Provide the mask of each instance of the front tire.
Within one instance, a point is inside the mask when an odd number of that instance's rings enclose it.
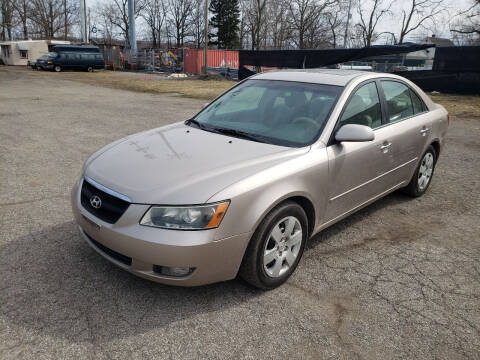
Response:
[[[87,72],[93,72],[94,71],[93,67],[89,66],[88,68],[87,66]]]
[[[419,197],[423,195],[427,190],[431,182],[433,176],[437,158],[436,152],[434,148],[430,145],[424,153],[410,182],[404,189],[405,193],[413,197]]]
[[[267,215],[253,235],[245,254],[239,273],[244,280],[255,287],[266,290],[276,288],[285,282],[295,270],[302,256],[308,236],[308,220],[304,210],[301,206],[294,202],[288,201],[276,207]]]
[[[54,67],[54,71],[56,72],[60,72],[62,71],[62,67],[59,65],[55,65]]]

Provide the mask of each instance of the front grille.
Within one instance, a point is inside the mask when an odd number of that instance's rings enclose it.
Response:
[[[81,191],[81,205],[89,212],[100,219],[108,223],[113,224],[122,216],[130,204],[128,202],[111,195],[97,188],[85,180],[84,179]],[[101,201],[101,205],[98,209],[93,207],[90,201],[94,196],[98,196]]]
[[[92,243],[95,247],[110,257],[128,266],[131,266],[132,262],[132,258],[125,255],[119,253],[103,245],[91,238],[87,233],[83,232]]]

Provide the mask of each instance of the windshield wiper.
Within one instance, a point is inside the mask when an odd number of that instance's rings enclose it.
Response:
[[[185,124],[191,126],[189,125],[194,124],[197,128],[202,129],[206,129],[205,125],[204,125],[196,120],[192,118],[192,119],[187,120],[186,119]]]
[[[213,127],[209,129],[208,130],[223,134],[245,139],[260,142],[267,142],[266,140],[267,138],[261,135],[253,134],[239,130],[217,127]]]

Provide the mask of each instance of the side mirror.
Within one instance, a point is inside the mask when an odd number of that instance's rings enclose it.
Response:
[[[364,125],[354,124],[346,124],[341,127],[335,134],[335,140],[339,142],[365,142],[374,140],[375,136],[373,130],[369,127]]]
[[[207,107],[210,103],[204,103],[203,106],[203,108]]]

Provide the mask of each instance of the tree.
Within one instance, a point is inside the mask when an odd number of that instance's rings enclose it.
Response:
[[[335,4],[330,7],[326,13],[327,20],[330,33],[330,37],[329,41],[333,48],[336,48],[341,40],[341,39],[345,39],[345,32],[347,24],[347,20],[349,9],[348,0],[338,0]]]
[[[264,20],[266,10],[267,0],[245,0],[243,4],[242,14],[241,39],[243,39],[243,34],[250,33],[251,49],[254,50],[259,50],[261,47],[262,34],[265,36],[266,23]]]
[[[445,10],[443,4],[444,0],[411,0],[407,9],[402,9],[402,21],[400,33],[398,39],[398,43],[401,44],[405,41],[405,36],[421,27],[426,21],[434,21],[435,17]]]
[[[145,5],[144,10],[141,14],[148,26],[149,27],[152,41],[152,48],[160,47],[161,43],[161,33],[164,23],[166,16],[166,12],[164,0],[148,0]]]
[[[194,0],[194,6],[192,14],[192,29],[193,41],[196,47],[197,48],[201,48],[204,43],[204,0]]]
[[[289,48],[291,44],[292,34],[292,28],[289,19],[289,0],[272,0],[268,5],[267,11],[269,15],[269,20],[267,25],[268,29],[269,45],[275,49],[280,49]]]
[[[18,0],[13,2],[13,7],[17,15],[22,26],[23,39],[28,39],[29,33],[28,25],[29,7],[29,0]]]
[[[128,0],[110,0],[100,5],[99,11],[100,15],[105,19],[107,23],[111,23],[117,27],[123,35],[123,36],[128,47],[130,46],[129,36],[130,32],[129,33],[130,25],[129,27],[128,8]],[[145,6],[145,0],[136,0],[135,5],[134,16],[136,20],[140,14],[143,10]]]
[[[240,22],[239,17],[240,13],[238,0],[212,0],[210,3],[210,10],[213,15],[209,22],[210,27],[216,30],[216,35],[210,35],[210,44],[215,45],[222,49],[233,48],[237,48],[239,45],[239,40],[238,35]]]
[[[12,34],[14,26],[15,26],[14,21],[14,11],[13,4],[12,0],[0,0],[0,17],[1,21],[0,40],[8,40],[6,39],[12,40]]]
[[[30,0],[31,6],[29,13],[29,17],[38,27],[43,37],[50,38],[54,38],[64,25],[63,20],[64,11],[63,0]]]
[[[194,8],[194,4],[192,0],[169,0],[168,2],[170,18],[169,21],[172,26],[174,30],[174,34],[177,48],[183,47],[185,38],[187,34],[191,19],[190,19]]]
[[[356,24],[356,28],[360,33],[363,41],[363,45],[367,47],[371,46],[373,41],[375,41],[381,33],[379,34],[376,33],[376,28],[378,24],[382,17],[386,15],[391,13],[390,9],[392,5],[392,2],[387,2],[384,0],[364,0],[358,2],[358,13],[360,20],[360,22]]]
[[[471,0],[471,5],[467,9],[460,12],[455,16],[461,20],[457,20],[453,25],[450,30],[455,33],[465,35],[473,35],[480,36],[480,0]]]
[[[338,0],[292,0],[290,3],[290,16],[295,37],[294,41],[298,48],[302,49],[307,48],[314,48],[320,46],[326,42],[325,30],[329,27],[326,21],[326,17],[324,11],[330,6],[336,3]]]

